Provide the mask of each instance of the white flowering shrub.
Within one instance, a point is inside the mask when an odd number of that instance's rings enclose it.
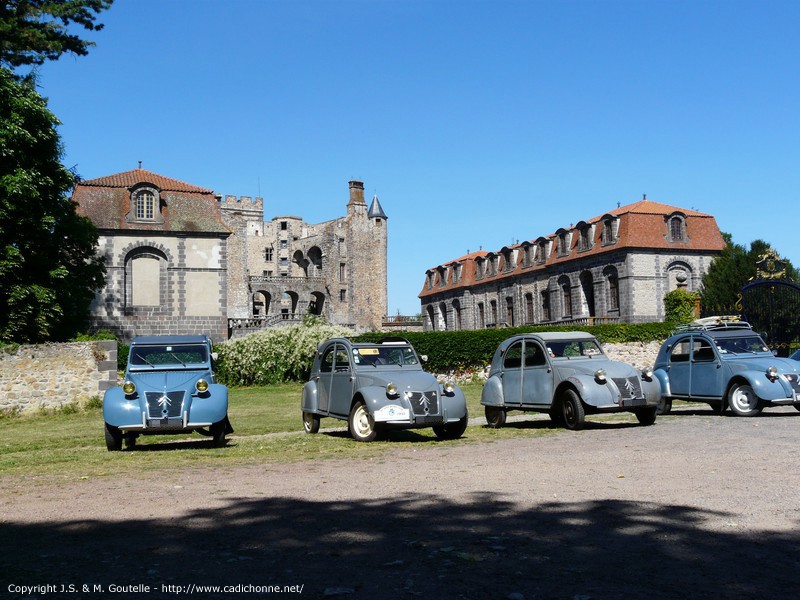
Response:
[[[310,319],[301,324],[271,328],[217,345],[213,349],[218,353],[217,374],[220,382],[229,385],[260,385],[305,379],[309,375],[317,346],[323,341],[335,337],[346,337],[353,336],[355,332],[349,329]]]

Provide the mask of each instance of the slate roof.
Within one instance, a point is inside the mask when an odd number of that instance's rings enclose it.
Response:
[[[638,249],[668,250],[675,252],[720,252],[724,246],[722,235],[712,215],[646,200],[620,207],[598,216],[578,223],[578,225],[595,225],[590,249],[578,250],[580,232],[577,225],[561,228],[556,232],[492,252],[480,250],[430,268],[426,273],[436,272],[434,284],[429,290],[428,277],[418,297],[422,298],[438,294],[444,291],[460,289],[540,270],[607,253]],[[523,264],[522,253],[525,246],[534,246],[541,238],[552,242],[549,254],[543,263],[533,262],[527,266]],[[685,241],[675,242],[668,239],[667,217],[676,213],[685,216]],[[476,279],[477,271],[476,259],[488,257],[495,254],[498,258],[497,272],[493,275],[484,275],[480,280]],[[603,220],[609,217],[615,218],[618,223],[616,240],[612,243],[602,244]],[[564,257],[558,255],[558,232],[571,232],[570,248]],[[462,264],[459,282],[453,283],[453,269],[447,269],[447,281],[441,286],[441,267],[447,267],[457,263]],[[519,249],[516,264],[510,270],[505,268],[504,252],[509,253]]]
[[[88,217],[102,231],[159,231],[173,233],[198,233],[229,234],[230,230],[223,223],[216,198],[212,190],[171,178],[143,169],[136,169],[80,182],[73,189],[72,200],[78,203],[78,213]],[[148,185],[159,190],[161,212],[163,223],[138,221],[130,219],[131,207],[131,192],[140,185]]]

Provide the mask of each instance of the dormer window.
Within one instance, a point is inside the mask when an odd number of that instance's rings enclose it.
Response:
[[[159,189],[149,184],[139,184],[130,190],[130,209],[125,218],[128,223],[139,222],[146,222],[154,224],[164,224],[164,218],[161,212],[160,201],[161,201]]]
[[[447,283],[447,270],[445,266],[441,266],[437,268],[438,273],[438,277],[439,287],[444,287]]]
[[[136,194],[135,205],[135,210],[136,218],[142,220],[153,220],[155,212],[155,195],[150,190],[142,190]]]
[[[593,245],[593,235],[594,227],[590,224],[581,221],[577,226],[579,233],[579,238],[578,242],[579,246],[579,251],[586,251],[591,249]]]
[[[558,233],[558,256],[561,257],[567,256],[569,254],[571,238],[570,233],[563,230]]]
[[[547,261],[548,244],[547,240],[541,239],[536,246],[536,256],[535,260],[537,264],[543,264]]]
[[[484,277],[485,265],[485,260],[479,257],[475,259],[476,271],[476,279],[481,279]]]
[[[668,218],[668,232],[669,240],[673,242],[682,242],[686,241],[685,220],[683,216],[675,214]]]

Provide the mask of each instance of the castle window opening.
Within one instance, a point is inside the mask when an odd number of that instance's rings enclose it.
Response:
[[[155,195],[150,191],[141,191],[137,193],[135,201],[136,213],[136,218],[144,220],[153,220],[155,215]]]
[[[340,302],[346,302],[346,291],[345,289],[341,289],[339,293],[339,298]]]
[[[270,247],[264,249],[264,257],[265,261],[270,262],[272,262],[274,258],[273,259],[274,254],[273,256],[274,249]]]
[[[280,228],[283,232],[284,231],[288,230],[288,222],[284,221],[281,221],[280,224]]]

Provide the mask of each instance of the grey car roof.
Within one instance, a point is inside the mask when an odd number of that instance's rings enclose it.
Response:
[[[204,343],[208,341],[208,337],[204,335],[166,335],[162,336],[138,336],[133,339],[132,345],[147,345],[170,344]]]
[[[543,332],[524,334],[522,335],[534,335],[539,337],[545,341],[585,340],[595,339],[595,336],[589,333],[581,331],[559,332]]]

